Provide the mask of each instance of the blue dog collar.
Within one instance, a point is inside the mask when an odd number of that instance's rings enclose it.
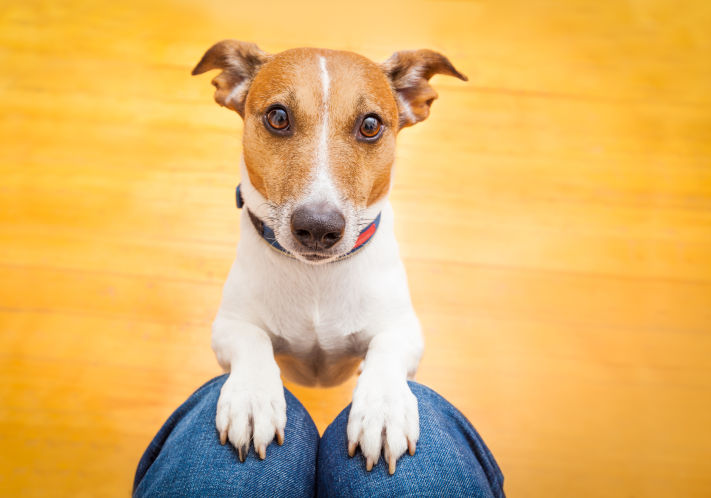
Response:
[[[276,238],[274,230],[261,220],[248,209],[246,210],[255,228],[261,237],[274,249],[290,257],[295,258],[293,254],[280,245]],[[358,238],[353,248],[347,253],[337,258],[335,262],[347,258],[367,245],[377,230],[381,217],[381,213],[378,213],[377,217],[364,229],[360,233]],[[241,192],[241,184],[236,187],[235,197],[236,195],[236,206],[240,209],[244,207],[244,201]]]

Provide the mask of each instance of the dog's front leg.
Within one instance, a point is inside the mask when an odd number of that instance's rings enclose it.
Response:
[[[391,474],[395,472],[396,461],[407,450],[414,455],[416,442],[419,438],[419,418],[417,400],[407,384],[407,379],[413,377],[422,353],[423,343],[418,320],[413,313],[409,313],[406,317],[374,336],[369,345],[362,371],[355,389],[347,428],[349,456],[353,456],[358,445],[366,460],[366,469],[370,470],[378,461],[382,450]]]
[[[229,439],[237,450],[240,460],[244,461],[249,450],[250,440],[253,440],[255,451],[262,460],[266,455],[266,448],[276,435],[278,444],[283,443],[286,420],[286,404],[279,369],[274,358],[271,340],[266,332],[258,327],[221,310],[213,324],[212,347],[221,366],[230,372],[229,377],[222,387],[217,406],[216,425],[222,445]]]

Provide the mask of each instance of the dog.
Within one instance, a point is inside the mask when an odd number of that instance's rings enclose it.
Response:
[[[383,454],[391,475],[405,450],[414,455],[419,435],[418,404],[406,381],[414,375],[424,348],[420,325],[412,306],[406,277],[393,230],[393,211],[387,197],[391,185],[397,132],[426,119],[437,94],[428,82],[436,73],[467,80],[444,55],[431,50],[399,51],[380,65],[353,52],[308,48],[297,48],[270,55],[251,43],[224,39],[209,48],[192,72],[193,76],[215,69],[222,71],[213,79],[215,102],[238,113],[244,120],[241,184],[236,195],[243,208],[237,254],[224,286],[222,301],[212,328],[212,347],[219,363],[229,374],[217,402],[216,425],[222,445],[229,440],[244,462],[252,441],[257,455],[264,460],[267,446],[275,439],[283,445],[286,420],[286,406],[281,374],[298,384],[329,386],[339,384],[360,370],[347,425],[348,453],[352,457],[359,446],[369,472]]]

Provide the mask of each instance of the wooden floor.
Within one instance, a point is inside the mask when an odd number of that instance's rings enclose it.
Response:
[[[397,49],[428,47],[443,50],[470,79],[469,84],[438,76],[433,80],[440,96],[428,121],[401,133],[393,200],[397,233],[427,344],[418,379],[452,400],[478,428],[503,468],[510,497],[711,497],[711,52],[711,4],[706,1],[553,2],[545,1],[353,2],[349,8],[304,3],[141,1],[118,2],[9,0],[0,9],[0,496],[127,496],[139,456],[163,421],[196,387],[220,372],[209,346],[210,327],[238,237],[238,214],[233,204],[242,125],[238,116],[213,104],[209,77],[190,78],[190,70],[211,42],[227,37],[256,41],[268,52],[304,45],[355,50],[380,61]],[[293,387],[322,430],[349,400],[354,382],[327,391]]]

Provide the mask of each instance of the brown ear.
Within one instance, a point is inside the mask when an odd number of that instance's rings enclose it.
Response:
[[[222,69],[221,73],[213,79],[212,83],[216,88],[214,97],[217,103],[238,112],[243,118],[246,97],[250,84],[262,64],[268,60],[269,55],[258,48],[256,44],[234,40],[223,40],[212,46],[204,55],[192,72],[192,75],[197,75],[213,69]]]
[[[443,74],[456,77],[464,81],[469,80],[466,76],[457,71],[452,64],[443,54],[427,49],[412,51],[402,51],[394,53],[391,57],[379,66],[390,80],[397,99],[399,114],[400,128],[410,126],[425,119],[429,114],[430,106],[438,95],[428,82],[430,78],[436,74]]]

